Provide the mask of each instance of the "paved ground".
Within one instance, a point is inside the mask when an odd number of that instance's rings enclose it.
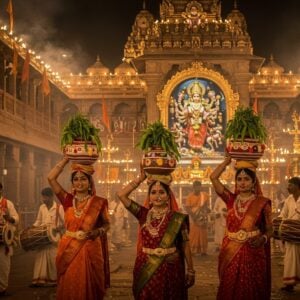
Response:
[[[55,299],[55,288],[30,288],[29,285],[31,281],[34,256],[34,252],[25,252],[17,249],[13,258],[11,274],[10,278],[9,295],[2,299],[26,300],[37,299]],[[131,291],[131,284],[132,268],[134,260],[135,251],[134,247],[123,248],[121,251],[111,253],[111,287],[108,291],[106,299],[115,299],[126,300],[133,299]],[[189,294],[189,299],[194,300],[198,299],[205,300],[215,299],[218,284],[217,269],[217,254],[212,250],[213,245],[210,244],[208,257],[195,257],[194,261],[197,274],[195,286],[190,289]],[[300,285],[296,290],[293,294],[285,294],[280,291],[282,270],[282,255],[277,251],[273,250],[272,261],[272,299],[276,300],[280,299],[284,300],[289,299],[293,300],[300,299]]]

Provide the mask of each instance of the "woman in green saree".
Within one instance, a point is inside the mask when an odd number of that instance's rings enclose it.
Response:
[[[195,274],[188,238],[188,216],[178,212],[178,207],[173,193],[170,188],[171,177],[167,176],[153,175],[148,180],[148,196],[143,206],[135,202],[129,198],[130,193],[134,191],[147,177],[142,169],[140,176],[131,182],[120,191],[118,192],[118,196],[125,206],[137,219],[140,225],[138,237],[137,252],[133,274],[133,291],[135,299],[159,299],[164,300],[176,299],[181,300],[188,299],[187,294],[187,289],[195,283]],[[187,266],[187,271],[185,271],[185,263]]]

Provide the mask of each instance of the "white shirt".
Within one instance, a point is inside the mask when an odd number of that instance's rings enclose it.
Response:
[[[52,225],[55,227],[63,226],[64,222],[64,213],[62,205],[59,205],[58,213],[57,212],[57,206],[58,204],[54,201],[52,207],[48,210],[47,206],[44,203],[40,206],[36,221],[33,225],[33,226]]]
[[[8,214],[10,218],[11,217],[14,218],[15,222],[14,225],[17,225],[19,222],[19,216],[16,210],[15,209],[14,205],[11,201],[6,199],[7,207],[3,207],[3,198],[1,195],[0,202],[0,223],[4,223],[6,222],[3,217],[3,215]],[[7,212],[6,210],[7,208]]]
[[[282,210],[279,216],[280,217],[284,218],[282,219],[287,219],[300,220],[300,198],[299,196],[296,202],[293,196],[294,195],[289,195],[286,199]]]

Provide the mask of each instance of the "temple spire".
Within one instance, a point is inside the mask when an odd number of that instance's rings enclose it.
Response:
[[[234,0],[234,8],[236,11],[237,7],[237,0]]]

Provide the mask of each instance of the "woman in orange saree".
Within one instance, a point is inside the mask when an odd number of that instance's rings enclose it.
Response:
[[[271,285],[270,252],[270,245],[269,240],[272,234],[271,201],[263,196],[259,184],[255,171],[257,164],[253,161],[237,161],[236,166],[237,171],[235,177],[236,189],[235,193],[230,192],[219,180],[220,175],[231,162],[231,157],[226,157],[224,161],[212,172],[210,178],[217,193],[227,205],[228,213],[226,223],[227,231],[224,237],[219,257],[219,264],[218,268],[220,281],[218,292],[217,299],[228,300],[245,300],[270,299]]]
[[[92,176],[93,171],[93,167],[89,165],[72,164],[72,173],[71,178],[73,189],[72,194],[65,191],[57,180],[64,167],[68,162],[68,158],[64,158],[51,170],[48,176],[49,183],[64,207],[65,213],[65,225],[66,231],[59,244],[56,262],[58,275],[57,300],[100,300],[104,298],[106,288],[109,287],[109,268],[107,238],[106,233],[109,227],[107,200],[95,195],[95,189]]]

